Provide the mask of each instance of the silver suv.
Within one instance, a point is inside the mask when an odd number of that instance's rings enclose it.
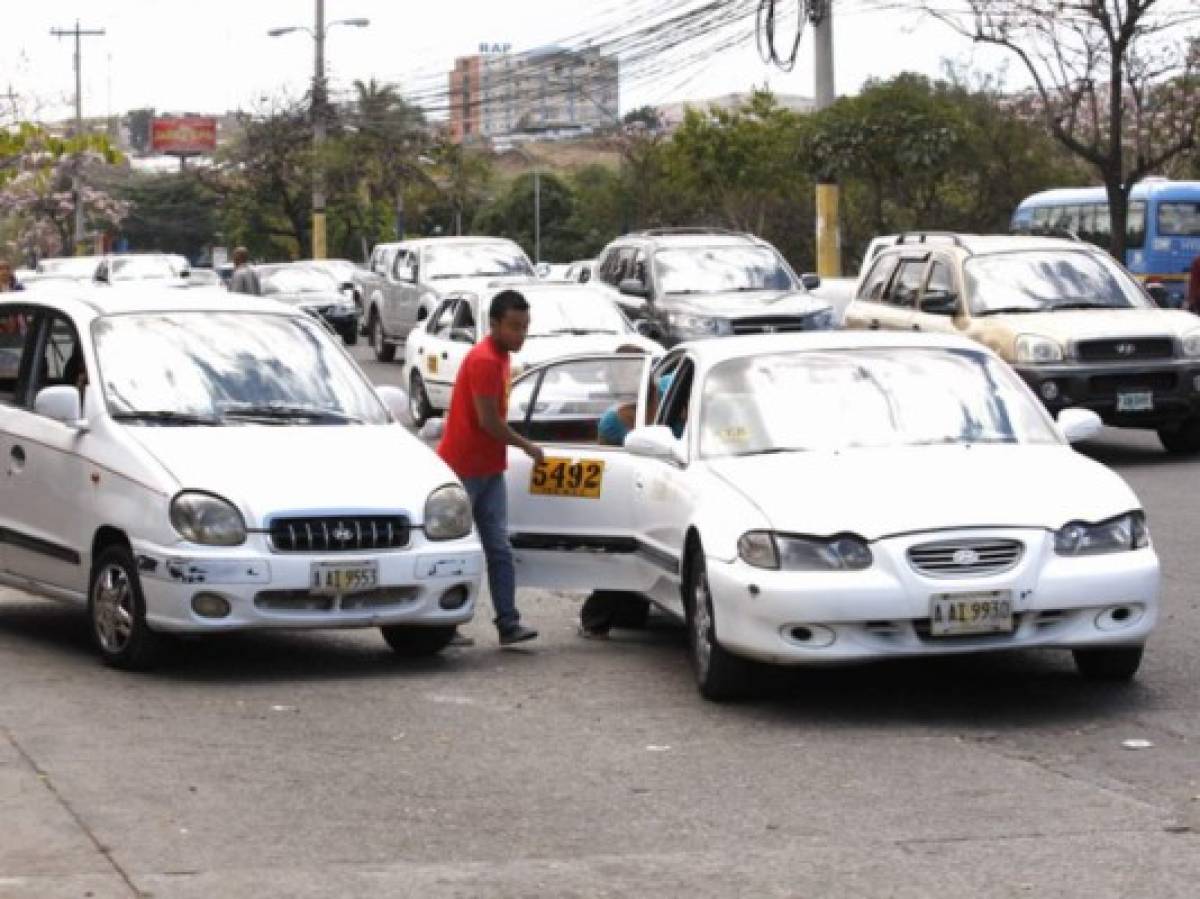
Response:
[[[772,244],[748,234],[701,228],[646,230],[625,235],[609,244],[599,258],[592,279],[616,289],[618,302],[645,335],[670,345],[683,341],[727,335],[832,329],[835,321],[830,304],[807,293],[821,284],[817,275],[797,276]]]

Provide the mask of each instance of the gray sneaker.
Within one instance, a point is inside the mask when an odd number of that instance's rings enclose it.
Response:
[[[501,646],[506,646],[534,639],[538,637],[538,630],[523,625],[517,624],[500,632],[499,637],[499,642]]]

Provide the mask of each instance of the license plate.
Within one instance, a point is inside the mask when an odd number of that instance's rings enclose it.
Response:
[[[557,458],[550,457],[534,467],[531,473],[530,493],[535,495],[583,498],[600,498],[605,463],[601,460]]]
[[[1151,391],[1140,392],[1118,393],[1117,398],[1117,412],[1123,412],[1148,411],[1153,410],[1153,395]]]
[[[1007,633],[1013,630],[1012,600],[1010,591],[993,591],[989,592],[954,594],[937,594],[931,598],[931,636],[952,636],[1003,632]]]
[[[313,593],[329,595],[337,595],[365,591],[375,588],[378,584],[378,564],[374,562],[312,562],[311,567],[310,588]]]

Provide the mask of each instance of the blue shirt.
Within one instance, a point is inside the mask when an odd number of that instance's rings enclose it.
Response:
[[[629,430],[619,416],[619,406],[611,406],[600,418],[597,425],[598,437],[602,443],[610,445],[623,446],[624,442]]]

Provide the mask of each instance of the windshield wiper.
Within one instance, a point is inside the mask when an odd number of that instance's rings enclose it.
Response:
[[[215,416],[181,412],[170,410],[134,410],[113,413],[111,417],[117,421],[141,421],[155,423],[179,425],[218,426],[222,424],[221,420]]]
[[[1046,307],[1017,307],[998,307],[985,309],[976,314],[983,316],[987,315],[1008,314],[1035,313],[1047,311]]]
[[[548,335],[577,335],[600,334],[615,334],[619,332],[611,329],[592,328],[584,327],[577,327],[575,328],[563,328],[553,329],[544,333]],[[537,335],[528,335],[532,337]]]
[[[226,417],[275,419],[282,420],[314,420],[338,423],[361,423],[361,419],[332,410],[306,406],[269,404],[262,405],[240,405],[224,409],[223,413]]]
[[[1080,309],[1103,308],[1107,309],[1118,308],[1126,308],[1102,302],[1083,300],[1070,300],[1056,303],[1052,306],[1054,310],[1065,309]]]
[[[731,454],[734,457],[791,453],[803,453],[813,451],[809,448],[805,447],[774,447],[758,450],[749,450]]]

